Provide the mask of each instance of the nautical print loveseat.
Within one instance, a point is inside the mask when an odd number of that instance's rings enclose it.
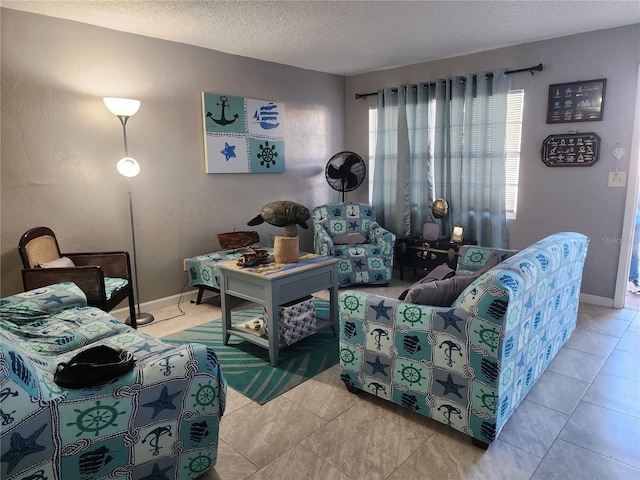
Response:
[[[367,204],[351,202],[341,202],[323,205],[315,208],[312,215],[314,230],[314,249],[316,254],[324,256],[333,256],[339,259],[339,283],[341,287],[357,284],[387,284],[391,281],[393,262],[393,254],[396,237],[393,233],[383,228],[376,220],[374,208]]]
[[[86,306],[85,294],[73,283],[61,283],[3,298],[0,302],[0,478],[7,480],[15,479],[80,480],[111,478],[134,480],[195,478],[214,466],[217,458],[219,423],[225,407],[226,386],[215,352],[205,345],[191,344],[170,346],[126,325],[102,310]],[[59,387],[53,380],[57,364],[68,361],[79,352],[96,345],[104,345],[133,352],[135,365],[133,370],[117,378],[89,387],[69,390]]]
[[[496,438],[512,413],[575,329],[583,267],[588,247],[588,237],[570,232],[554,234],[505,259],[481,275],[462,292],[450,307],[423,306],[366,293],[345,290],[339,297],[341,378],[351,391],[365,391],[417,412],[471,436],[476,445],[485,448]],[[493,249],[473,246],[462,246],[457,270],[472,273],[485,264],[493,254]]]

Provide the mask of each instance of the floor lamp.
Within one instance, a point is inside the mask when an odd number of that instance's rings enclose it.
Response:
[[[136,319],[137,325],[144,325],[153,322],[154,316],[148,313],[141,313],[139,296],[136,246],[131,184],[131,178],[137,175],[140,171],[139,163],[133,158],[129,156],[126,132],[126,124],[129,118],[137,112],[140,106],[140,101],[131,99],[108,97],[102,99],[109,111],[117,116],[121,122],[123,129],[125,153],[125,157],[120,160],[117,165],[118,172],[127,178],[128,184],[128,195],[129,201],[133,255],[135,289],[137,305],[137,310]]]

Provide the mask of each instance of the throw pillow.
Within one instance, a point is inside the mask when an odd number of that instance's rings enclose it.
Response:
[[[480,276],[476,274],[471,275],[458,275],[442,280],[436,280],[428,282],[416,284],[409,289],[404,301],[411,303],[423,305],[449,307],[468,286]]]
[[[67,257],[64,256],[49,262],[39,262],[39,266],[42,268],[65,268],[74,267],[75,265],[73,261]]]
[[[336,245],[359,244],[366,243],[367,239],[363,235],[359,234],[348,234],[344,235],[338,235],[333,238],[333,243]]]
[[[456,274],[455,270],[451,269],[445,262],[430,271],[426,276],[416,282],[407,289],[402,292],[398,298],[399,300],[404,301],[409,291],[415,286],[420,284],[425,283],[431,282],[435,280],[443,280],[452,277]]]

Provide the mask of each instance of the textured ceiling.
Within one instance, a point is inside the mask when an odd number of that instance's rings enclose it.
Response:
[[[181,1],[140,0],[132,1],[98,1],[68,0],[24,1],[2,0],[0,6],[91,24],[108,28],[202,47],[228,53],[334,74],[349,75],[384,69],[578,33],[640,23],[640,1],[599,0],[545,1],[541,0],[485,1],[221,1],[203,0]]]

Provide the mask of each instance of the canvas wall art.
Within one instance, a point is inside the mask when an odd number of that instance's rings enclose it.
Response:
[[[202,92],[205,159],[205,173],[284,173],[285,167],[284,108],[284,104],[269,101]]]

